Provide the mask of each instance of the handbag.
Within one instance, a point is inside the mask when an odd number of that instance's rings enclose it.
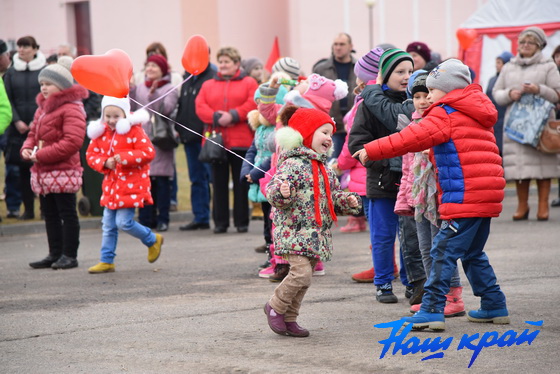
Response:
[[[560,120],[551,120],[547,122],[542,131],[537,149],[544,153],[548,153],[552,154],[556,153],[560,153]]]
[[[34,171],[31,172],[30,184],[33,192],[39,195],[44,195],[54,193],[77,193],[82,186],[83,180],[82,175],[82,171],[70,169],[66,170]]]
[[[222,163],[227,161],[227,151],[223,147],[223,141],[222,134],[212,130],[212,133],[206,137],[205,141],[201,149],[199,156],[199,161],[209,163]]]
[[[172,150],[179,146],[179,140],[178,135],[174,128],[174,124],[169,120],[158,114],[153,114],[151,119],[152,125],[152,129],[150,139],[153,145],[154,145],[160,149],[166,151]],[[163,108],[163,101],[160,107],[160,114]]]
[[[521,144],[529,145],[537,149],[539,143],[541,134],[545,125],[547,122],[554,107],[552,103],[539,96],[530,94],[524,94],[519,101],[514,102],[510,110],[508,119],[504,126],[504,131],[509,138]]]

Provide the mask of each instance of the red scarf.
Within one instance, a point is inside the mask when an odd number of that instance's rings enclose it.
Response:
[[[322,221],[319,200],[320,196],[319,181],[319,171],[320,171],[324,181],[328,204],[329,211],[334,222],[338,221],[334,210],[334,206],[332,200],[332,196],[330,187],[330,183],[328,177],[324,164],[316,159],[312,159],[311,162],[312,163],[313,179],[314,202],[315,206],[315,218],[320,228],[322,225]]]
[[[157,84],[156,88],[162,87],[164,85],[169,83],[169,80],[161,79],[162,80],[153,81],[149,80],[145,80],[145,83],[146,87],[151,88],[155,81]]]

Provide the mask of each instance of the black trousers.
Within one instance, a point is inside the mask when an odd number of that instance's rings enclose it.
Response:
[[[22,200],[24,207],[24,212],[33,217],[34,215],[34,203],[35,195],[31,188],[31,174],[30,169],[32,165],[27,163],[23,163],[25,164],[20,165],[20,187],[22,196]]]
[[[212,216],[215,227],[225,228],[229,227],[230,220],[229,197],[229,190],[230,170],[233,182],[233,215],[235,227],[249,227],[249,212],[248,189],[248,184],[246,180],[240,181],[240,173],[243,160],[228,152],[228,157],[227,162],[212,165],[212,184],[213,188],[212,205]],[[232,151],[244,158],[246,150],[233,149]]]
[[[52,193],[54,194],[40,195],[41,206],[45,217],[45,221],[49,250],[49,254],[55,257],[60,257],[60,255],[65,255],[72,258],[76,258],[79,245],[80,226],[76,208],[76,193]]]
[[[271,211],[271,207],[270,203],[266,202],[261,203],[263,214],[264,228],[263,232],[266,244],[271,244],[273,243],[272,234],[272,222],[270,216]]]

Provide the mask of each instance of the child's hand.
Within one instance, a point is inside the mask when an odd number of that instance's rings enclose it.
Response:
[[[357,159],[363,164],[361,165],[365,165],[366,162],[370,160],[365,149],[363,149],[354,153],[352,157]]]
[[[120,154],[115,154],[114,157],[115,162],[121,164],[119,163],[123,163],[122,162]]]
[[[247,182],[252,184],[253,182],[251,177],[250,174],[249,174],[245,175],[245,176],[247,180]]]
[[[269,84],[269,87],[272,88],[279,88],[280,86],[280,84],[278,84],[278,76],[277,78],[276,76],[272,78]]]
[[[24,161],[25,160],[30,160],[31,158],[32,150],[28,148],[22,150],[21,155]]]
[[[357,196],[351,195],[349,197],[348,195],[347,201],[349,205],[351,208],[355,208],[359,206],[359,203],[356,197]]]
[[[113,170],[116,168],[116,162],[114,158],[115,157],[111,157],[107,159],[104,165],[107,168]]]
[[[290,184],[286,181],[285,181],[281,184],[280,188],[280,192],[283,197],[286,198],[290,197],[291,193]]]

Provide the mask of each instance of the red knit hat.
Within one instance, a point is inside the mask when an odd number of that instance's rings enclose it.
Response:
[[[164,56],[156,54],[153,54],[148,57],[146,63],[151,62],[156,63],[154,64],[158,65],[162,72],[162,76],[166,76],[168,74],[169,66],[168,68],[168,63]]]
[[[314,132],[323,125],[327,123],[333,125],[333,132],[336,131],[336,126],[333,119],[326,113],[318,109],[304,108],[299,108],[294,113],[288,122],[288,126],[299,132],[303,138],[303,145],[309,148],[311,148]]]

